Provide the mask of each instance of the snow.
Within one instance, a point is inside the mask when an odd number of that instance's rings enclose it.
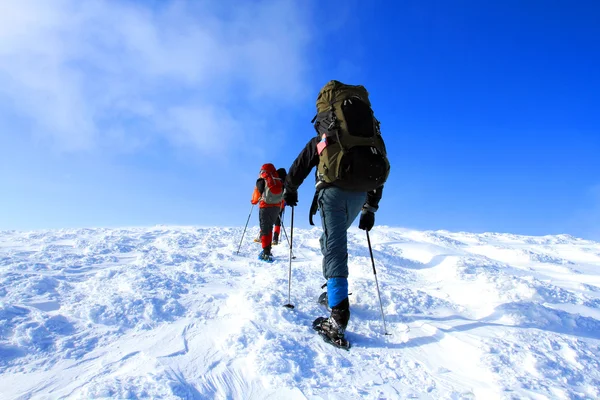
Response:
[[[294,231],[294,252],[297,257],[292,263],[291,310],[283,307],[288,301],[288,246],[280,245],[273,250],[277,260],[271,265],[256,260],[260,245],[251,241],[258,228],[249,231],[238,256],[236,252],[242,228],[157,227],[151,228],[66,230],[26,232],[0,231],[0,399],[53,398],[274,399],[523,399],[583,399],[600,397],[600,244],[564,235],[536,237],[489,233],[484,234],[421,231],[377,226],[371,234],[388,335],[384,335],[378,298],[364,232],[353,228],[349,234],[351,317],[347,335],[353,346],[349,352],[328,345],[309,327],[314,319],[327,313],[317,302],[323,282],[317,229]]]

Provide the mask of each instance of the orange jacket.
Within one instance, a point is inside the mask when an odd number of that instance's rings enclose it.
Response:
[[[259,191],[257,187],[255,187],[252,195],[251,204],[255,205],[259,203],[259,208],[276,207],[280,207],[282,210],[284,207],[284,202],[282,199],[281,203],[273,204],[269,204],[265,203],[262,199],[262,196]]]
[[[259,192],[257,187],[255,187],[252,195],[251,204],[255,205],[260,201],[262,196],[261,195]]]

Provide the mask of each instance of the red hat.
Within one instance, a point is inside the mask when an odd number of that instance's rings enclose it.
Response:
[[[263,171],[271,174],[272,174],[276,172],[275,166],[273,164],[269,163],[265,164],[263,164],[261,168],[261,174]]]

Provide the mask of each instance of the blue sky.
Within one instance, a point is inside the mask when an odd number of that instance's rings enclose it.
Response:
[[[367,2],[223,1],[215,2],[30,0],[1,5],[0,27],[0,229],[141,226],[164,224],[240,226],[246,223],[254,181],[261,163],[270,162],[287,168],[314,132],[310,122],[318,89],[330,79],[367,86],[382,129],[393,166],[376,223],[410,228],[508,232],[533,235],[566,233],[600,240],[600,24],[600,6],[597,2],[535,1],[381,1]],[[295,224],[305,227],[312,194],[312,178],[301,189]]]

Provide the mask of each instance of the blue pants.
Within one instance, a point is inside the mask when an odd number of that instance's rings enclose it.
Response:
[[[318,195],[318,201],[323,229],[323,233],[320,239],[321,250],[323,255],[323,275],[328,281],[328,296],[330,308],[334,306],[346,298],[348,294],[348,287],[347,283],[348,271],[347,231],[358,215],[366,200],[366,192],[351,192],[335,187],[328,187],[321,190]]]

